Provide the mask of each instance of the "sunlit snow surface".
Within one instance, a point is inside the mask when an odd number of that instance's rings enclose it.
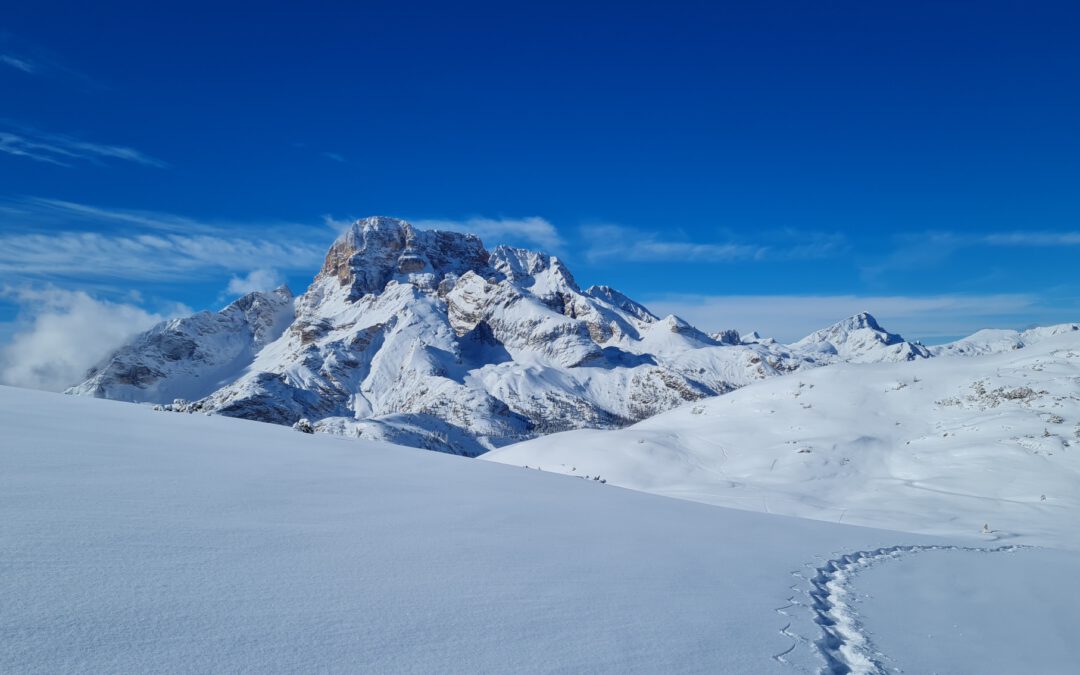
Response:
[[[412,672],[705,673],[866,672],[914,664],[905,672],[1012,672],[1013,661],[964,660],[1018,621],[1031,622],[1013,634],[1029,673],[1071,672],[1062,626],[1076,626],[1079,561],[1070,553],[1029,548],[992,552],[969,549],[1002,546],[992,540],[949,540],[725,509],[634,492],[601,483],[422,451],[295,432],[288,428],[225,418],[162,412],[127,404],[0,387],[0,673],[301,672]],[[846,612],[852,629],[841,635],[819,621]],[[966,628],[958,638],[944,629],[949,620]],[[951,585],[943,575],[963,576],[966,586]]]
[[[1019,348],[980,356],[947,357],[892,364],[839,364],[750,385],[730,394],[681,407],[618,431],[569,431],[514,445],[486,454],[482,459],[577,475],[599,476],[611,484],[725,506],[936,535],[977,537],[985,527],[996,544],[1024,544],[1080,549],[1080,331],[1071,330]]]

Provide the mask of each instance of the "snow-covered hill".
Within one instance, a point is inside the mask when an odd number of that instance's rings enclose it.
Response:
[[[985,524],[1008,540],[1080,548],[1080,343],[1080,331],[1060,327],[1016,350],[967,358],[936,358],[909,363],[862,365],[840,364],[754,384],[722,397],[690,404],[618,431],[570,431],[514,445],[486,454],[483,459],[576,475],[599,476],[609,483],[713,504],[926,533],[961,534],[979,531]]]
[[[1060,550],[998,549],[1002,542],[977,534],[953,541],[731,510],[627,491],[590,481],[375,443],[299,433],[288,428],[214,416],[163,413],[141,406],[0,387],[0,673],[345,672],[388,673],[801,673],[830,672],[1069,673],[1075,665],[1071,627],[1080,619],[1080,558]]]
[[[1028,345],[1037,343],[1044,339],[1065,333],[1080,331],[1080,324],[1074,323],[1061,324],[1034,328],[1022,331],[998,329],[984,329],[958,341],[928,348],[932,356],[966,356],[995,353],[1023,348]]]
[[[306,417],[321,431],[471,455],[545,433],[582,428],[619,428],[688,402],[721,394],[765,378],[843,360],[876,361],[908,360],[928,356],[924,348],[885,331],[868,314],[860,314],[790,346],[756,338],[741,340],[734,331],[710,336],[675,316],[661,317],[614,289],[597,285],[583,291],[560,259],[542,253],[500,246],[489,252],[475,236],[418,229],[397,219],[374,217],[355,222],[330,248],[324,266],[307,292],[295,300],[295,317],[278,320],[293,304],[285,291],[248,296],[216,315],[205,314],[161,324],[115,353],[70,393],[167,404],[177,397],[191,400],[175,407],[290,425]]]

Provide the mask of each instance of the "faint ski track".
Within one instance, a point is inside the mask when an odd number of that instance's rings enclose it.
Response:
[[[790,631],[791,621],[787,622],[778,632],[793,641],[789,648],[771,657],[778,662],[787,663],[785,656],[795,649],[800,642],[810,642],[823,660],[822,675],[886,675],[888,671],[882,661],[884,655],[877,652],[851,606],[846,599],[850,592],[849,581],[858,570],[879,562],[921,552],[950,550],[980,553],[1014,552],[1026,547],[1015,545],[1002,546],[994,548],[934,545],[899,545],[844,554],[813,569],[810,579],[795,571],[793,575],[810,582],[809,606],[813,614],[813,621],[820,627],[822,634],[817,640],[811,640]],[[799,583],[790,588],[797,593],[788,598],[787,604],[774,610],[786,618],[791,607],[803,605],[798,600]]]

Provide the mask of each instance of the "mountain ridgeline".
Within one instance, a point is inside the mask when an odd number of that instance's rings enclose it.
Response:
[[[248,294],[216,314],[205,312],[159,324],[114,352],[67,393],[167,405],[170,409],[209,412],[290,426],[306,418],[315,430],[474,456],[500,446],[558,431],[583,428],[620,428],[688,402],[729,392],[755,381],[835,362],[905,361],[932,357],[926,348],[883,330],[870,314],[859,314],[790,345],[730,331],[708,335],[675,316],[659,317],[612,287],[595,286],[582,290],[558,257],[502,245],[489,251],[475,235],[417,229],[401,220],[374,216],[357,221],[331,245],[323,266],[306,293],[295,298],[287,288]]]

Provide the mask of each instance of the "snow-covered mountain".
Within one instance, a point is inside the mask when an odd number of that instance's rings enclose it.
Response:
[[[318,430],[470,455],[542,434],[578,428],[618,428],[682,404],[723,393],[772,376],[844,360],[873,361],[911,360],[929,355],[923,347],[882,330],[869,314],[861,314],[788,346],[754,336],[745,340],[732,330],[710,336],[675,316],[660,317],[610,286],[595,286],[582,290],[560,259],[543,253],[501,246],[489,252],[475,235],[420,230],[398,219],[374,217],[357,221],[335,241],[311,287],[293,303],[287,290],[246,296],[218,314],[203,314],[158,325],[115,353],[69,393],[160,403],[188,399],[175,407],[290,425],[305,417]]]
[[[930,356],[930,352],[922,344],[907,342],[899,335],[886,332],[868,312],[863,312],[822,330],[817,331],[790,346],[794,351],[810,354],[819,354],[824,358],[834,357],[842,362],[861,363],[891,361],[909,361]]]
[[[284,286],[272,292],[251,292],[216,313],[202,312],[189,317],[167,320],[139,335],[89,372],[86,381],[70,389],[68,393],[128,401],[171,403],[177,398],[192,399],[204,397],[239,376],[263,347],[278,338],[293,319],[293,294]]]
[[[963,535],[986,526],[1013,541],[1080,548],[1080,332],[1066,326],[1043,330],[1023,348],[967,358],[921,359],[915,363],[840,364],[754,384],[725,396],[686,405],[621,430],[581,430],[551,435],[489,452],[483,459],[575,475],[597,477],[620,486],[721,505],[881,527],[898,527],[924,533]]]

